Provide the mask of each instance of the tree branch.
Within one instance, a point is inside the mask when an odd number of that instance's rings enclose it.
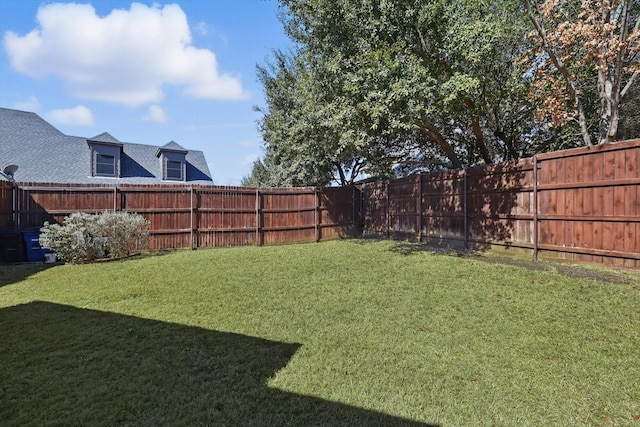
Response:
[[[530,0],[524,0],[525,8],[527,15],[534,26],[538,34],[542,40],[542,47],[564,79],[569,95],[578,111],[580,128],[583,139],[586,145],[592,145],[591,138],[588,129],[584,109],[578,95],[578,92],[565,63],[557,55],[549,40],[545,29],[534,15],[531,6]]]
[[[458,157],[449,143],[445,139],[439,131],[439,130],[432,125],[431,124],[419,121],[414,121],[414,126],[416,126],[420,132],[439,145],[447,157],[451,161],[453,168],[462,168],[462,163]]]
[[[627,83],[620,93],[620,97],[621,99],[624,98],[624,97],[632,85],[636,77],[637,77],[639,73],[636,69],[632,75]]]

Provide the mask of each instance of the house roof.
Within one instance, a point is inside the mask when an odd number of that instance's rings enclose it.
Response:
[[[89,138],[65,135],[35,113],[2,108],[0,108],[0,171],[6,166],[12,164],[18,165],[19,169],[15,174],[15,180],[19,182],[45,182],[86,184],[93,183],[143,184],[176,183],[176,181],[162,181],[162,165],[156,156],[159,146],[122,142],[106,132]],[[91,142],[95,143],[121,146],[121,158],[120,178],[91,177]],[[212,179],[203,152],[195,150],[187,150],[172,141],[164,146],[167,150],[185,152],[187,183],[212,184]],[[0,180],[8,179],[0,174]]]
[[[101,134],[87,139],[90,141],[95,142],[99,142],[117,144],[121,144],[120,140],[119,142],[115,137],[106,132],[101,133]]]
[[[189,150],[187,150],[175,142],[171,141],[163,146],[159,147],[156,152],[156,157],[160,156],[162,152],[169,152],[183,154],[187,154]]]

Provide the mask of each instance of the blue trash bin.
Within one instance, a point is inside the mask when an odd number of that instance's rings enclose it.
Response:
[[[27,261],[33,263],[43,263],[45,259],[45,254],[47,251],[41,247],[39,240],[40,231],[24,231],[22,232],[25,244],[25,250]]]

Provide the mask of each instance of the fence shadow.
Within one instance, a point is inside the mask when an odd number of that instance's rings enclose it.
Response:
[[[486,166],[461,170],[445,171],[407,177],[385,183],[363,184],[360,189],[362,220],[364,235],[383,237],[426,243],[433,248],[445,250],[462,250],[467,248],[477,250],[487,250],[495,244],[507,247],[527,244],[531,239],[532,212],[531,207],[532,161],[522,161],[518,163]]]
[[[290,393],[267,387],[267,380],[288,363],[301,344],[277,342],[246,336],[37,301],[32,303],[0,309],[0,400],[8,404],[0,405],[0,419],[3,425],[45,424],[66,425],[369,425],[426,426],[424,424],[313,397]]]
[[[505,163],[498,165],[484,166],[469,169],[467,173],[467,202],[468,232],[467,242],[469,248],[482,251],[490,249],[493,244],[503,245],[507,248],[532,241],[530,231],[533,218],[531,202],[532,182],[533,177],[531,161],[522,161],[518,163]]]
[[[45,264],[41,263],[35,264],[28,264],[19,264],[15,265],[7,264],[0,264],[0,288],[15,283],[22,281],[31,276],[54,266],[56,264]]]

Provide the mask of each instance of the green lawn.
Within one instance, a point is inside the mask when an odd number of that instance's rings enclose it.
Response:
[[[91,265],[0,266],[0,425],[440,425],[445,426],[640,425],[640,273],[580,267],[580,278],[571,278],[572,267],[543,264],[506,265],[484,257],[437,254],[401,242],[349,240],[314,244],[187,251]]]

